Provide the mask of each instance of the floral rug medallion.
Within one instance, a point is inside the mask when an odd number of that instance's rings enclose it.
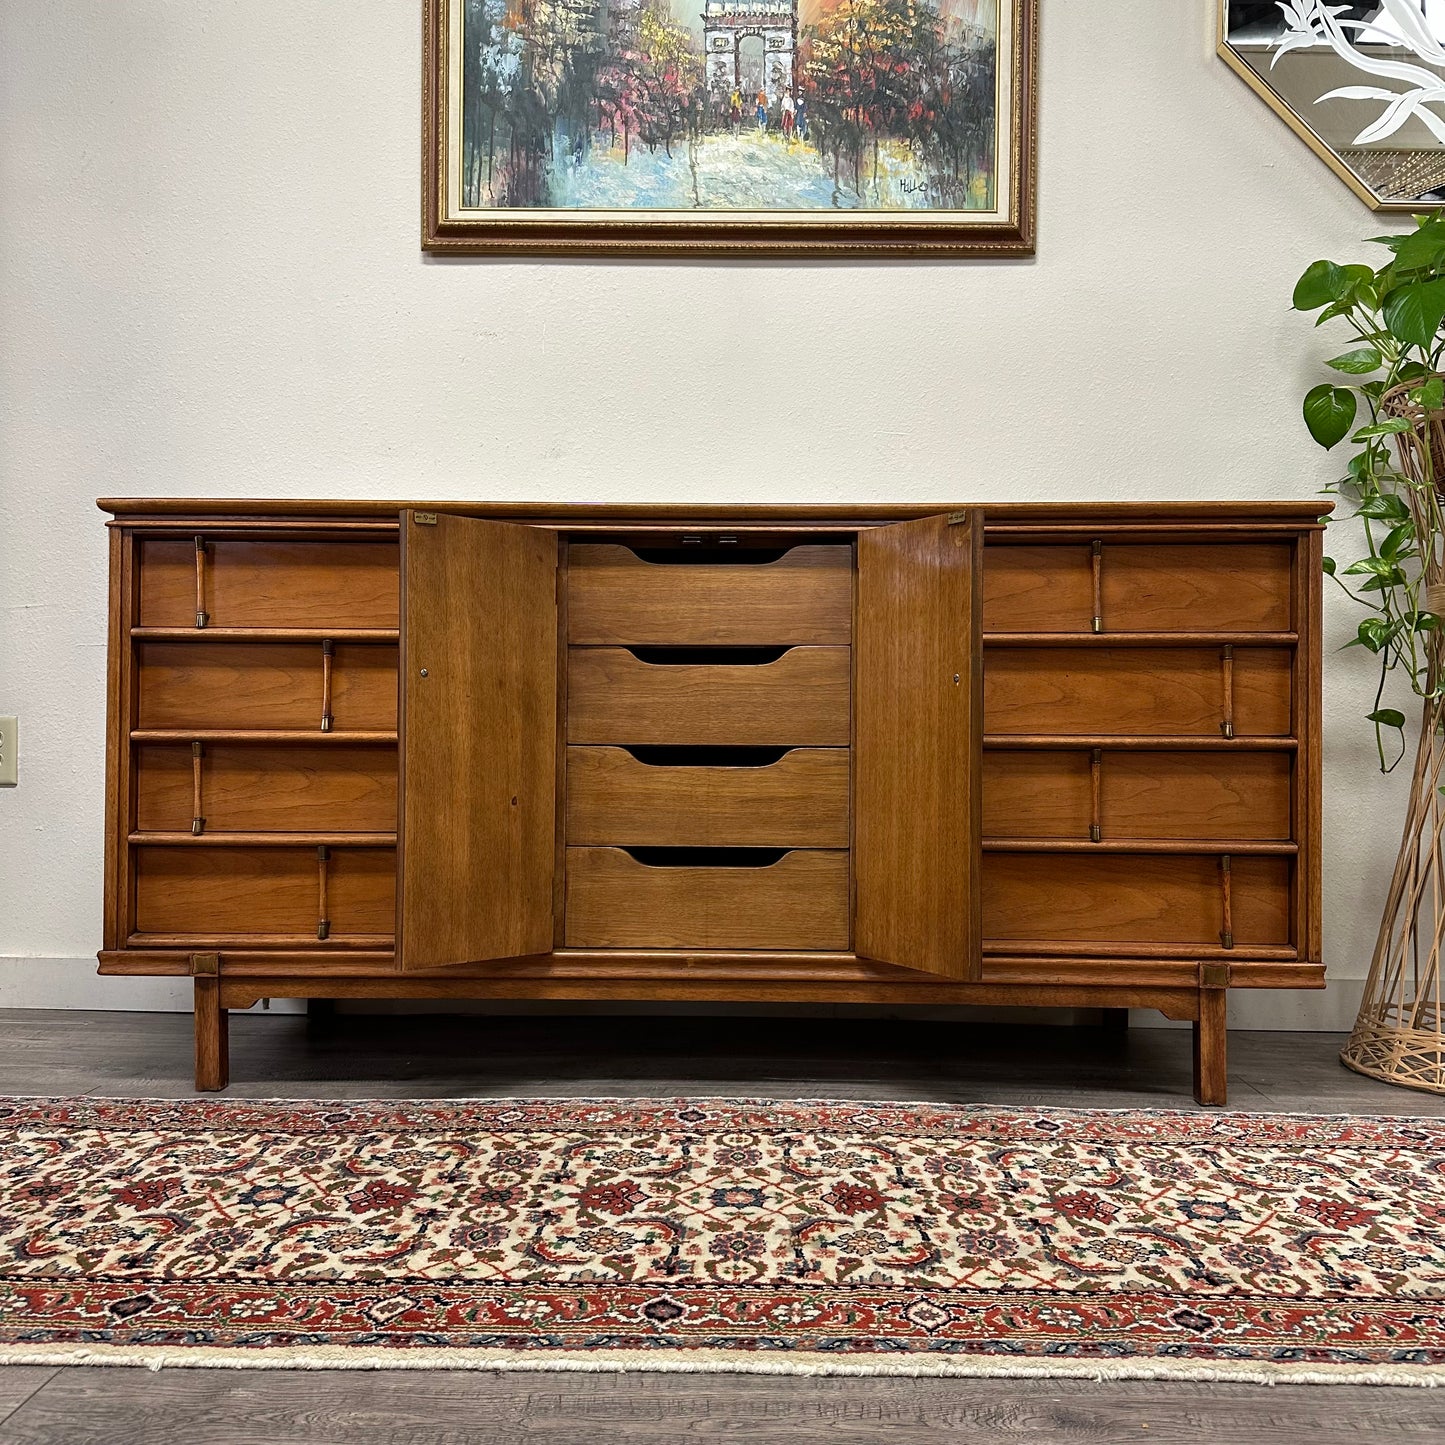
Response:
[[[0,1101],[0,1362],[292,1367],[724,1370],[794,1373],[1017,1375],[1445,1384],[1445,1121],[1171,1112],[1025,1111],[958,1106],[731,1100],[528,1100],[432,1102],[116,1101]]]

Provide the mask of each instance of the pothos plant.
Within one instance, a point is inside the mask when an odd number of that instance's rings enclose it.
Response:
[[[1372,239],[1393,253],[1383,267],[1315,261],[1299,279],[1292,300],[1297,311],[1319,313],[1316,326],[1338,321],[1352,330],[1354,344],[1326,364],[1348,379],[1313,386],[1303,401],[1304,420],[1316,442],[1330,450],[1347,438],[1354,447],[1343,476],[1326,488],[1354,508],[1335,520],[1360,520],[1367,554],[1345,562],[1327,556],[1324,571],[1366,612],[1349,646],[1361,646],[1379,659],[1379,677],[1371,713],[1382,769],[1390,772],[1404,755],[1405,714],[1382,703],[1391,672],[1403,672],[1415,693],[1425,699],[1445,694],[1445,679],[1433,665],[1430,637],[1445,621],[1429,610],[1426,583],[1435,581],[1444,527],[1427,420],[1445,407],[1445,379],[1439,374],[1445,339],[1445,210],[1416,218],[1414,231]],[[1417,430],[1422,443],[1411,448],[1416,477],[1401,469],[1398,459],[1399,434]],[[1387,759],[1386,738],[1398,733],[1399,754]]]

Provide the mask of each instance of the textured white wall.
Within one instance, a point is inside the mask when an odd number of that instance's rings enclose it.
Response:
[[[1317,255],[1358,256],[1381,226],[1212,54],[1212,0],[1043,0],[1040,243],[1034,262],[925,264],[429,261],[418,251],[419,7],[414,0],[0,0],[0,711],[21,716],[21,787],[0,792],[0,1003],[162,1005],[186,998],[171,983],[94,979],[101,892],[105,543],[96,494],[774,501],[1309,497],[1334,473],[1298,423],[1298,399],[1330,349],[1287,305],[1294,277]],[[1234,1009],[1238,1020],[1320,1027],[1352,1016],[1398,831],[1403,780],[1379,777],[1364,724],[1368,679],[1358,648],[1326,661],[1327,995],[1253,996]],[[1330,641],[1353,629],[1347,606],[1330,606]]]

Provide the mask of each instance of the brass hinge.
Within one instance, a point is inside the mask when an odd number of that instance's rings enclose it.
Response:
[[[430,512],[414,512],[413,519],[416,525],[436,526],[438,523],[438,517],[436,513]]]

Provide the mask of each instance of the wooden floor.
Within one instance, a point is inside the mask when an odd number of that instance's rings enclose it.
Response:
[[[303,1441],[353,1445],[669,1445],[732,1439],[766,1445],[935,1445],[938,1441],[1209,1442],[1246,1445],[1373,1440],[1445,1442],[1445,1391],[1340,1387],[1261,1387],[1139,1382],[767,1378],[742,1376],[442,1373],[0,1368],[0,1445],[280,1445]],[[233,1096],[318,1097],[738,1095],[978,1102],[1036,1106],[1191,1108],[1189,1031],[1070,1029],[855,1019],[345,1016],[321,1027],[297,1016],[242,1016],[232,1019]],[[190,1019],[175,1015],[0,1011],[0,1094],[189,1096]],[[1337,1035],[1256,1033],[1231,1035],[1231,1107],[1256,1110],[1445,1115],[1445,1099],[1391,1088],[1350,1074],[1337,1063]]]

